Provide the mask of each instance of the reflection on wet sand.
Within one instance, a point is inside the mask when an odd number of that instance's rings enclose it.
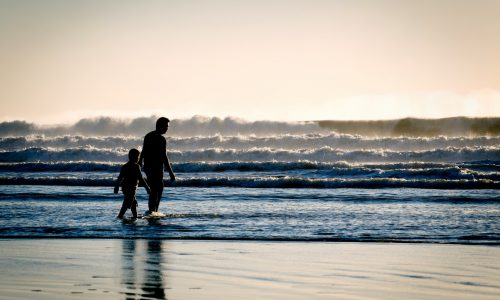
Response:
[[[136,287],[135,259],[136,245],[136,241],[130,240],[124,240],[122,244],[122,279],[121,283],[125,288],[127,292],[125,292],[126,298],[127,300],[131,299],[135,299],[136,294],[128,291],[135,291]]]
[[[125,299],[166,299],[162,269],[162,241],[154,240],[143,241],[131,240],[122,240],[122,278],[121,283],[124,289]]]
[[[252,242],[246,241],[176,241],[119,240],[25,239],[0,239],[0,299],[26,299],[49,300],[86,299],[97,300],[120,299],[234,299],[243,300],[266,299],[306,299],[310,300],[333,299],[460,299],[497,300],[500,293],[498,281],[500,277],[500,247],[490,246],[421,244],[365,243]]]

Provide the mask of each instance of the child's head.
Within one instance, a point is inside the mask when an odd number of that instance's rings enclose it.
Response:
[[[138,162],[140,153],[137,149],[134,148],[130,150],[128,154],[129,161],[136,162]]]

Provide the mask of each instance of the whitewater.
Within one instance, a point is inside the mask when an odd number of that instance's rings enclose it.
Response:
[[[178,179],[173,183],[165,182],[167,187],[161,208],[170,217],[153,225],[141,219],[132,224],[124,224],[114,219],[122,200],[112,193],[112,187],[130,148],[141,149],[143,135],[154,128],[155,117],[126,120],[110,118],[84,119],[72,125],[44,126],[18,121],[0,123],[0,202],[13,215],[0,217],[0,237],[92,237],[291,240],[379,241],[498,244],[500,240],[500,135],[495,132],[500,123],[498,119],[480,119],[412,120],[365,122],[279,122],[269,121],[247,122],[233,118],[224,119],[195,117],[191,119],[174,121],[166,137],[169,158]],[[147,209],[147,196],[141,189],[138,194],[139,211]]]

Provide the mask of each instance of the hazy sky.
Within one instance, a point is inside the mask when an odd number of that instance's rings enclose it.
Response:
[[[380,119],[405,117],[488,116],[500,116],[500,1],[472,0],[376,0],[232,1],[123,1],[44,1],[0,0],[0,121],[21,119],[33,122],[52,123],[68,122],[83,117],[102,115],[124,117],[158,115],[180,118],[196,115],[219,116],[235,116],[251,120]]]

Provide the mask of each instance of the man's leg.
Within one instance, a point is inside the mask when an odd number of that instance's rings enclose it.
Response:
[[[158,208],[160,200],[162,195],[163,189],[163,173],[155,174],[150,174],[147,174],[147,180],[151,190],[151,192],[149,196],[148,207],[150,212],[158,211]]]
[[[150,185],[150,189],[151,189],[149,197],[148,205],[148,209],[150,212],[154,212],[156,207],[157,197],[157,191],[152,182],[148,177],[148,182]]]
[[[161,180],[161,184],[158,188],[157,195],[157,199],[155,211],[158,211],[160,202],[161,200],[163,190],[164,186],[163,183],[163,179]]]

